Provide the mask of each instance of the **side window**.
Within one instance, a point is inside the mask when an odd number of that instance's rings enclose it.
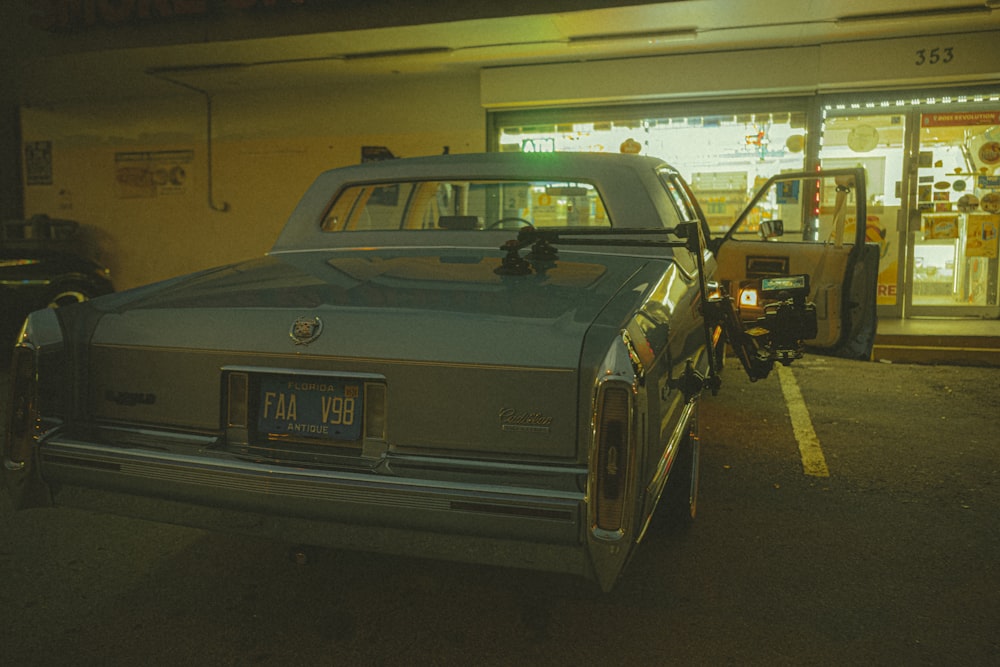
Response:
[[[702,232],[706,241],[711,238],[711,232],[690,190],[678,174],[672,170],[660,169],[659,175],[660,180],[680,220],[669,222],[672,226],[680,222],[698,221],[702,227]]]
[[[347,226],[354,210],[358,207],[363,207],[366,199],[365,188],[349,188],[338,195],[323,221],[322,230],[330,232],[344,230]]]
[[[855,243],[857,224],[856,215],[857,191],[854,174],[829,171],[815,177],[780,177],[761,192],[730,233],[732,238],[742,240],[762,240],[785,243],[811,243],[839,245]]]
[[[805,181],[793,180],[775,182],[762,194],[746,212],[732,233],[732,238],[744,240],[765,240],[785,242],[808,242],[817,240],[815,226],[809,214],[809,200],[815,201],[815,185]],[[774,227],[780,223],[781,233],[777,234]]]
[[[673,177],[664,181],[665,186],[676,206],[680,212],[681,216],[684,221],[691,221],[699,219],[693,205],[680,185]]]
[[[700,220],[697,210],[686,189],[675,172],[662,170],[657,174],[671,204],[671,212],[676,219],[667,220],[667,226],[675,226],[680,223]],[[679,251],[674,253],[674,258],[687,273],[692,274],[698,269],[695,256],[690,253]],[[706,239],[708,232],[705,228]]]
[[[324,220],[322,226],[323,231],[360,231],[400,229],[413,186],[407,183],[360,186],[350,187],[339,193]]]

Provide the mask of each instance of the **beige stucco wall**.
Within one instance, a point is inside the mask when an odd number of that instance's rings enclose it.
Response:
[[[25,189],[25,213],[76,219],[98,240],[103,261],[110,267],[118,290],[205,268],[265,253],[301,194],[320,171],[360,162],[362,146],[385,146],[400,158],[441,153],[446,145],[454,153],[486,150],[485,113],[479,102],[479,80],[476,74],[376,80],[354,84],[348,89],[245,93],[213,96],[212,204],[227,211],[212,210],[208,189],[205,97],[179,88],[178,96],[103,104],[79,103],[56,108],[22,108],[23,141],[51,141],[53,185],[28,185]],[[156,186],[142,180],[142,171],[158,167],[174,168],[174,182]],[[122,182],[131,164],[136,180]],[[152,160],[135,159],[140,152],[151,152]]]

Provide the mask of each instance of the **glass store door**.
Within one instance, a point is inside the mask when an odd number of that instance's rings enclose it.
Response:
[[[905,203],[907,182],[905,178],[907,131],[910,121],[906,109],[881,109],[847,108],[826,110],[828,114],[823,124],[820,159],[823,169],[863,167],[867,174],[867,219],[861,222],[865,227],[866,242],[878,244],[880,258],[877,291],[878,315],[887,318],[902,318],[903,290],[903,265],[905,257]],[[848,231],[853,230],[858,221],[847,219]]]
[[[995,317],[999,315],[997,282],[998,270],[998,231],[1000,227],[1000,108],[987,110],[937,110],[920,112],[915,191],[910,198],[916,212],[911,219],[911,248],[906,310],[909,316]]]

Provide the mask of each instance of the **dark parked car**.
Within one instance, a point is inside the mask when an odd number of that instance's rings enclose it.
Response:
[[[698,488],[698,396],[720,388],[719,358],[728,341],[753,380],[802,355],[803,344],[863,357],[873,334],[877,246],[865,246],[863,224],[849,235],[849,220],[865,220],[864,174],[812,172],[777,176],[725,238],[707,239],[708,226],[681,175],[657,158],[566,153],[459,155],[377,162],[326,172],[308,189],[267,256],[29,316],[15,351],[10,426],[2,462],[16,507],[59,504],[221,530],[241,530],[289,541],[561,571],[590,577],[609,590],[649,528],[654,511],[682,525],[694,518]]]
[[[2,317],[0,324],[0,339],[5,347],[4,362],[8,356],[6,352],[27,314],[37,309],[74,303],[113,292],[109,270],[94,260],[81,239],[79,224],[75,221],[51,218],[40,214],[27,220],[11,220],[0,222],[0,310]]]

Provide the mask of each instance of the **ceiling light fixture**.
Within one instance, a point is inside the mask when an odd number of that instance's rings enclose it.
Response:
[[[993,6],[1000,6],[999,0],[988,0],[986,4],[957,6],[895,12],[847,15],[839,17],[834,21],[838,25],[849,25],[867,22],[900,22],[924,19],[935,19],[974,15],[990,15]]]
[[[666,42],[687,41],[695,39],[699,33],[695,27],[679,29],[655,31],[595,34],[574,36],[569,37],[568,42],[569,46],[588,46],[598,44],[605,44],[613,42],[644,42],[648,45],[655,45]]]

